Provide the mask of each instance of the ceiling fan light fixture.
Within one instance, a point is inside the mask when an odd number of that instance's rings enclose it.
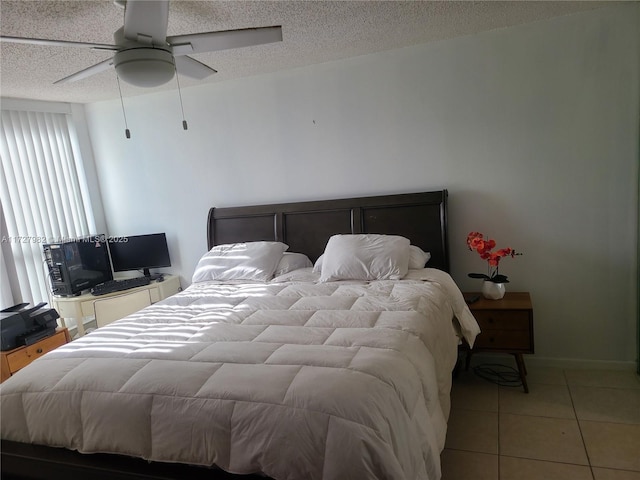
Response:
[[[173,55],[169,51],[156,48],[136,48],[117,52],[114,56],[114,65],[119,78],[126,82],[135,86],[146,88],[155,87],[165,84],[173,78],[175,74],[175,67]]]

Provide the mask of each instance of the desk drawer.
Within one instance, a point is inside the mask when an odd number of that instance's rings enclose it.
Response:
[[[36,359],[53,350],[67,343],[66,337],[64,331],[59,331],[53,335],[40,341],[33,345],[22,348],[7,355],[7,360],[11,374],[12,374],[23,368]]]
[[[476,310],[473,314],[482,330],[524,330],[528,331],[530,328],[530,316],[528,311],[514,310],[509,311],[505,310]]]

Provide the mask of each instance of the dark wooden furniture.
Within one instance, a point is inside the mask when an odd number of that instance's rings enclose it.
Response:
[[[323,251],[330,235],[344,233],[373,233],[401,235],[410,239],[411,243],[432,254],[428,266],[449,271],[449,259],[447,229],[447,190],[429,192],[253,206],[211,208],[208,215],[207,232],[208,248],[220,244],[247,241],[271,240],[287,243],[291,252],[305,253],[314,262]],[[113,479],[240,479],[267,478],[263,476],[232,475],[216,469],[145,461],[124,456],[100,454],[88,455],[65,449],[3,441],[1,445],[2,479],[16,478],[46,480],[66,480],[70,478]]]
[[[209,210],[207,236],[209,249],[215,245],[247,241],[280,241],[289,245],[289,252],[305,253],[314,262],[323,252],[329,237],[335,234],[364,233],[378,233],[400,235],[410,239],[411,243],[431,253],[429,267],[449,271],[449,259],[447,229],[447,190],[441,191],[332,200],[239,207],[213,208]]]
[[[480,299],[468,305],[481,328],[481,332],[476,338],[473,350],[467,350],[466,367],[468,369],[472,353],[483,352],[510,353],[515,357],[518,370],[525,392],[529,392],[526,378],[527,372],[522,354],[534,354],[533,313],[532,303],[529,292],[507,292],[502,300],[486,300],[480,295]],[[480,294],[464,294],[468,298],[473,297]]]
[[[71,341],[69,333],[67,328],[60,328],[54,334],[28,346],[22,346],[12,350],[0,352],[0,382],[4,382],[9,377],[28,365],[35,360],[50,351]]]

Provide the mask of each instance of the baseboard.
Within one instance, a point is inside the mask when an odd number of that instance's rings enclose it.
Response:
[[[547,367],[569,369],[588,369],[607,370],[628,371],[637,372],[637,367],[635,361],[613,361],[580,359],[539,357],[535,355],[524,355],[524,359],[527,367]],[[515,361],[513,356],[508,354],[491,354],[477,353],[472,356],[472,364],[476,365],[482,363],[500,363],[516,367]]]

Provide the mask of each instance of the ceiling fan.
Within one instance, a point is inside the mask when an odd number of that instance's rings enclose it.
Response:
[[[195,79],[203,79],[218,72],[188,55],[282,41],[282,26],[275,26],[179,35],[167,37],[169,6],[169,0],[114,0],[114,4],[124,7],[124,25],[114,33],[114,45],[106,44],[4,36],[0,36],[0,41],[6,42],[52,46],[82,47],[98,50],[110,50],[115,52],[113,57],[54,82],[55,84],[77,81],[106,70],[114,66],[119,78],[128,83],[141,87],[154,87],[164,84],[173,78],[176,72]]]

